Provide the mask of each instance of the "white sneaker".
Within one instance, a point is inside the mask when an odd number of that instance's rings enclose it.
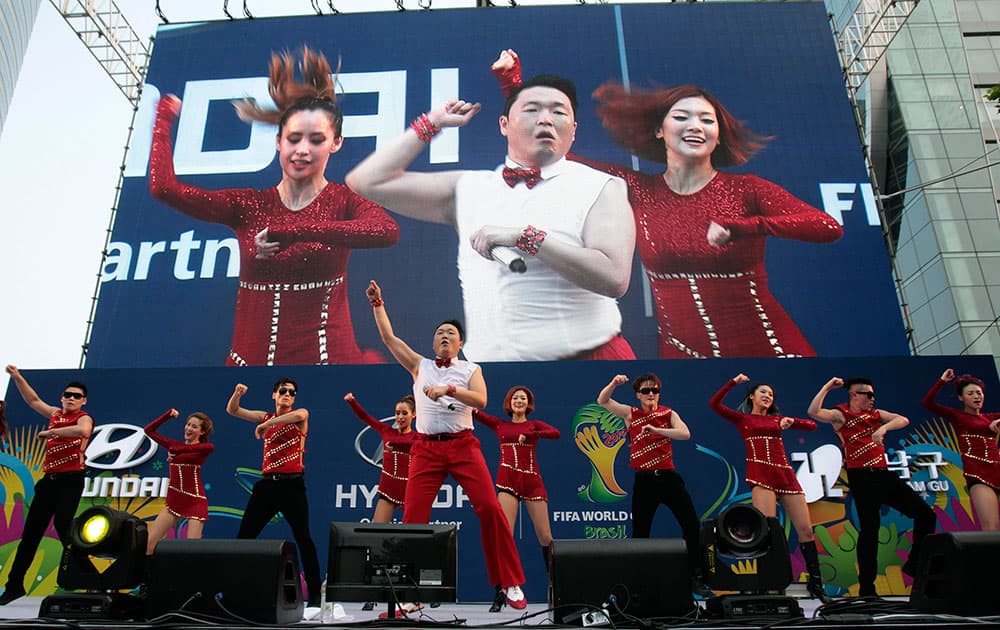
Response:
[[[505,594],[506,594],[507,604],[513,608],[519,610],[525,609],[527,604],[525,596],[518,584],[507,588]]]

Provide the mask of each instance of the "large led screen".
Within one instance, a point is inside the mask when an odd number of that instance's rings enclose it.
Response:
[[[449,10],[288,18],[162,26],[157,36],[106,264],[87,360],[88,367],[150,367],[383,362],[391,360],[379,339],[364,290],[371,278],[380,283],[397,335],[413,343],[448,318],[469,320],[468,358],[479,361],[581,358],[618,330],[638,358],[902,355],[908,351],[874,200],[824,7],[819,3],[724,3]],[[501,50],[511,48],[519,53],[526,77],[549,71],[575,80],[579,97],[573,155],[625,176],[637,234],[628,290],[615,302],[602,299],[602,332],[586,343],[562,346],[561,335],[587,330],[554,311],[591,316],[594,307],[566,305],[563,292],[536,281],[529,293],[517,289],[536,280],[539,261],[527,254],[528,272],[515,275],[498,264],[485,275],[458,281],[459,236],[456,227],[353,205],[346,217],[374,219],[358,238],[329,237],[329,217],[303,216],[266,274],[241,270],[239,253],[254,245],[246,221],[264,204],[275,202],[282,173],[275,150],[275,126],[240,121],[230,101],[248,96],[268,105],[267,66],[272,52],[299,52],[306,45],[340,66],[338,102],[344,110],[343,147],[330,158],[325,177],[336,184],[373,150],[387,147],[420,114],[454,97],[482,103],[482,110],[465,127],[446,130],[409,167],[415,171],[494,170],[504,162],[507,145],[498,128],[505,98],[489,67]],[[734,118],[764,139],[763,148],[741,166],[725,167],[705,189],[729,181],[724,193],[686,197],[664,187],[662,163],[635,158],[608,137],[590,94],[609,81],[635,88],[694,84],[708,89]],[[235,193],[205,194],[207,208],[186,214],[150,194],[149,157],[156,103],[169,93],[183,100],[178,121],[166,126],[171,144],[163,152],[182,186]],[[734,208],[740,213],[725,244],[706,245],[707,225]],[[566,207],[530,208],[528,223],[549,232]],[[495,330],[481,326],[485,302],[495,303]],[[290,343],[307,349],[286,353]],[[629,231],[627,211],[620,230]],[[619,233],[614,224],[602,236]]]

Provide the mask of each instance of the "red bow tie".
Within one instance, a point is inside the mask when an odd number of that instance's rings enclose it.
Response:
[[[445,368],[450,367],[451,363],[451,357],[447,358],[435,358],[435,363],[437,367],[441,368]]]
[[[515,169],[505,166],[502,172],[502,177],[509,187],[514,188],[519,181],[524,181],[527,188],[531,189],[542,180],[539,168],[521,169]]]

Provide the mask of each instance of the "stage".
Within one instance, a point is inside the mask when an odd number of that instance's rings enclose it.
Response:
[[[975,627],[980,628],[1000,627],[1000,617],[965,618],[951,615],[931,615],[910,609],[906,598],[891,597],[878,600],[853,598],[838,599],[823,607],[817,600],[797,596],[799,589],[794,587],[788,591],[796,600],[803,612],[803,618],[748,617],[736,619],[706,619],[704,602],[699,602],[699,610],[684,618],[643,620],[613,619],[615,623],[597,625],[622,630],[651,630],[655,628],[691,627],[709,630],[719,629],[800,628],[804,626],[828,628],[853,628],[864,627],[894,630],[917,626],[942,629]],[[489,613],[489,603],[443,604],[435,609],[429,606],[405,619],[390,621],[377,619],[381,609],[363,611],[361,603],[341,603],[344,615],[329,623],[306,619],[297,624],[271,627],[353,628],[358,627],[431,628],[462,627],[474,628],[527,626],[578,627],[553,625],[546,604],[530,603],[525,611],[515,611],[507,607],[499,613]],[[71,620],[41,619],[37,617],[42,598],[25,596],[1,609],[0,628],[104,628],[113,627],[125,630],[138,630],[153,627],[242,629],[263,626],[220,619],[204,620],[181,614],[165,616],[148,622],[126,622],[103,620]],[[318,615],[319,609],[307,609],[306,613]]]

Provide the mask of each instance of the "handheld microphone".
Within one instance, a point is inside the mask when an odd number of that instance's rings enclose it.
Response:
[[[437,403],[450,411],[456,411],[455,400],[447,400],[445,396],[442,396],[437,399]]]
[[[490,249],[490,254],[494,260],[506,266],[511,272],[520,273],[524,273],[527,269],[526,264],[522,257],[513,248],[502,246],[496,246]]]

